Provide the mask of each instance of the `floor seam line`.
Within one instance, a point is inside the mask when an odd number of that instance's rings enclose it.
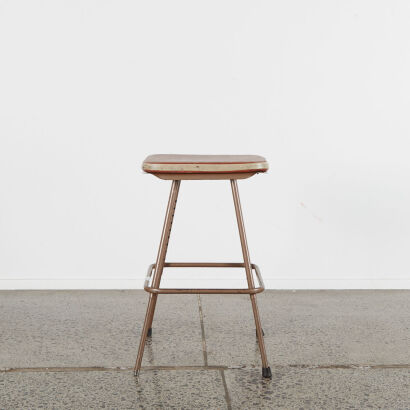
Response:
[[[219,371],[221,376],[225,394],[224,395],[227,407],[228,410],[232,410],[232,407],[231,400],[228,388],[226,381],[225,374],[223,369],[220,369]]]
[[[198,293],[197,297],[199,313],[200,323],[201,328],[202,346],[203,355],[204,363],[205,366],[208,366],[208,360],[207,349],[205,333],[204,324],[204,319],[203,312],[200,295]]]
[[[282,369],[286,368],[293,369],[320,370],[332,369],[347,370],[377,370],[400,369],[410,369],[410,364],[378,364],[374,365],[362,364],[336,365],[321,365],[292,364],[288,365],[271,365],[272,369]],[[10,368],[6,367],[0,368],[0,374],[11,373],[40,372],[74,372],[101,371],[114,372],[129,371],[134,370],[132,366],[117,367],[87,366],[82,367],[80,366],[65,367],[40,367]],[[217,371],[254,369],[258,368],[258,365],[236,366],[215,365],[171,366],[142,366],[141,370],[151,371],[156,370],[162,371],[183,370],[194,370]]]
[[[60,372],[64,373],[75,372],[122,372],[134,370],[132,366],[126,367],[48,367],[26,368],[0,368],[0,374],[11,373],[25,373],[34,372],[38,373],[45,372]],[[226,370],[229,368],[226,366],[142,366],[140,370],[149,371],[157,370],[162,371],[183,370],[187,371],[192,370],[198,370],[213,371]]]

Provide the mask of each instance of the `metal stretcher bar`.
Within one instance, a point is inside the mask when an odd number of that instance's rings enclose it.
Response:
[[[219,288],[215,289],[199,288],[156,288],[149,285],[152,274],[155,268],[155,264],[151,264],[148,269],[147,275],[144,284],[144,290],[150,293],[157,294],[256,294],[261,292],[265,289],[259,268],[256,264],[251,264],[252,269],[255,270],[256,277],[260,286],[256,287],[250,288]],[[229,263],[187,262],[175,263],[172,262],[164,264],[164,267],[189,267],[212,268],[245,268],[245,263]]]

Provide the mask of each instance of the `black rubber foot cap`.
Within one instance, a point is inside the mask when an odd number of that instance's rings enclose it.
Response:
[[[147,333],[147,337],[151,337],[152,335],[152,328],[149,328]]]
[[[268,368],[262,368],[262,374],[263,378],[266,378],[271,379],[272,377],[272,375],[270,367],[266,367]]]
[[[262,328],[262,333],[263,337],[265,334]],[[255,329],[256,334],[256,338],[257,336],[257,331]]]

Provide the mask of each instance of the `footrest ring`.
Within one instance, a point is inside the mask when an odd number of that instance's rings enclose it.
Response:
[[[157,294],[255,294],[263,292],[265,288],[260,272],[259,267],[255,264],[251,264],[252,269],[255,271],[256,277],[259,283],[259,287],[249,288],[219,288],[215,289],[199,288],[194,289],[188,288],[155,288],[150,285],[150,280],[156,264],[151,264],[148,269],[147,275],[144,284],[144,290],[150,293]],[[245,263],[165,263],[163,267],[189,267],[212,268],[230,267],[237,268],[245,268]]]

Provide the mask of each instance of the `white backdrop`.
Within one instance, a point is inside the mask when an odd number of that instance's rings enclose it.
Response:
[[[270,172],[239,183],[251,255],[261,268],[268,288],[410,288],[410,119],[410,4],[407,0],[291,1],[206,1],[0,0],[0,288],[141,288],[147,267],[155,259],[170,184],[140,172],[140,162],[150,153],[228,153],[264,155],[270,162]],[[182,182],[169,251],[169,260],[241,261],[241,254],[229,182]],[[242,271],[188,272],[165,272],[166,284],[188,286],[194,283],[222,286],[245,283]]]

